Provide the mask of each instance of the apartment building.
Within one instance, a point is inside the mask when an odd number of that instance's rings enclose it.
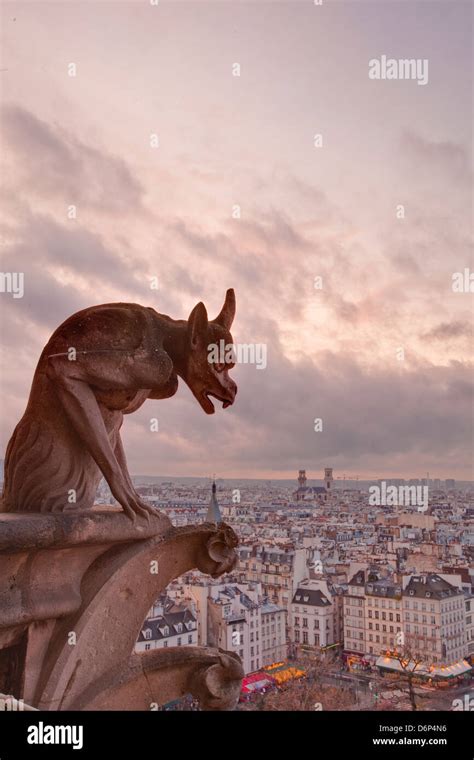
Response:
[[[468,657],[471,663],[474,661],[474,596],[470,594],[465,594],[465,609],[466,649],[466,657]]]
[[[401,644],[404,638],[396,635],[401,633],[403,628],[403,613],[402,586],[387,578],[368,582],[365,588],[365,619],[367,650],[369,654],[379,654],[382,649],[393,649]]]
[[[287,655],[286,634],[286,611],[281,607],[268,601],[262,592],[262,585],[257,583],[240,583],[230,582],[226,584],[190,584],[186,586],[186,593],[195,600],[200,634],[199,643],[235,652],[240,656],[245,673],[253,672],[262,667],[285,659]]]
[[[164,597],[154,605],[149,615],[144,622],[135,646],[135,652],[144,652],[159,648],[198,645],[197,619],[192,607],[186,604],[177,604],[171,599]]]
[[[375,572],[358,570],[347,584],[347,590],[344,594],[344,650],[346,654],[353,654],[378,656],[388,650],[410,651],[429,663],[446,665],[460,661],[468,654],[466,600],[463,590],[435,573],[405,576],[401,584],[393,577],[377,577]]]
[[[466,655],[466,622],[465,597],[462,589],[452,584],[438,574],[430,573],[426,575],[410,576],[403,591],[403,626],[407,648],[412,649],[434,663],[451,664],[463,659]]]
[[[304,578],[307,572],[307,560],[309,556],[309,550],[290,546],[254,544],[244,544],[238,548],[239,560],[236,572],[241,582],[261,582],[263,596],[267,597],[270,602],[287,609],[292,599],[297,583]]]
[[[358,570],[349,581],[347,585],[347,590],[344,594],[343,601],[344,650],[347,653],[365,654],[368,651],[365,620],[365,605],[366,601],[365,592],[365,588],[368,570]]]
[[[330,647],[334,647],[341,643],[340,616],[338,605],[340,598],[335,590],[323,579],[306,579],[298,584],[290,606],[289,619],[289,630],[290,640],[301,647],[303,651],[309,651],[313,649],[317,651]]]

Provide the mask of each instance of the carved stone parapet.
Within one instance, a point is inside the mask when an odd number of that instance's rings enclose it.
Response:
[[[56,514],[0,514],[0,691],[10,693],[39,709],[150,709],[151,702],[160,704],[188,692],[198,696],[204,709],[232,709],[237,701],[243,672],[237,655],[203,647],[184,647],[134,654],[134,646],[147,613],[158,596],[173,579],[195,568],[215,578],[232,570],[236,562],[237,537],[231,528],[223,523],[174,528],[166,517],[159,515],[133,525],[121,511],[96,507],[92,511]]]

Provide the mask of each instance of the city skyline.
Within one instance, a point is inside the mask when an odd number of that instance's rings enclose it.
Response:
[[[161,3],[143,3],[49,3],[3,3],[2,116],[3,163],[2,270],[25,272],[23,299],[2,292],[2,452],[25,407],[34,368],[47,337],[70,313],[95,303],[131,300],[184,319],[202,299],[211,318],[219,312],[227,286],[236,288],[235,341],[267,346],[267,368],[241,363],[230,372],[240,388],[234,407],[207,418],[182,382],[175,399],[149,402],[122,426],[126,453],[132,473],[168,472],[173,476],[207,472],[209,462],[223,476],[283,477],[312,461],[330,462],[337,471],[385,477],[422,477],[428,471],[459,480],[472,479],[472,293],[452,290],[452,275],[474,269],[470,250],[472,91],[470,22],[473,9],[463,3],[420,3],[365,3]],[[369,60],[385,55],[429,60],[427,83],[370,79]],[[149,431],[153,418],[159,419],[159,432]],[[109,35],[104,56],[103,28]]]

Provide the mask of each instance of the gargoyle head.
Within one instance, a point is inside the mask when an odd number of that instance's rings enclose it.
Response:
[[[237,536],[231,527],[224,523],[220,523],[219,525],[214,527],[204,543],[201,546],[198,552],[197,562],[196,566],[202,572],[209,575],[213,578],[217,578],[223,574],[231,572],[237,563],[238,559],[236,548],[239,542]]]
[[[222,402],[224,409],[233,404],[237,391],[237,386],[228,373],[234,365],[232,348],[233,342],[230,330],[235,314],[236,307],[234,289],[228,289],[225,302],[218,316],[209,322],[206,309],[202,301],[195,306],[188,319],[188,354],[186,362],[180,374],[206,413],[213,414],[215,410],[210,396]]]

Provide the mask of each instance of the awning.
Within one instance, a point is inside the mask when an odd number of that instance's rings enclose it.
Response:
[[[267,677],[262,677],[258,680],[254,680],[246,682],[245,678],[242,684],[242,692],[247,693],[252,693],[259,690],[271,687],[274,683],[274,679]]]
[[[376,666],[396,672],[405,673],[412,672],[416,675],[431,678],[443,678],[445,679],[458,676],[468,672],[472,670],[471,666],[467,663],[466,659],[449,666],[441,665],[433,665],[429,666],[423,664],[416,666],[415,662],[408,662],[404,669],[398,659],[386,655],[378,657],[376,662]]]

